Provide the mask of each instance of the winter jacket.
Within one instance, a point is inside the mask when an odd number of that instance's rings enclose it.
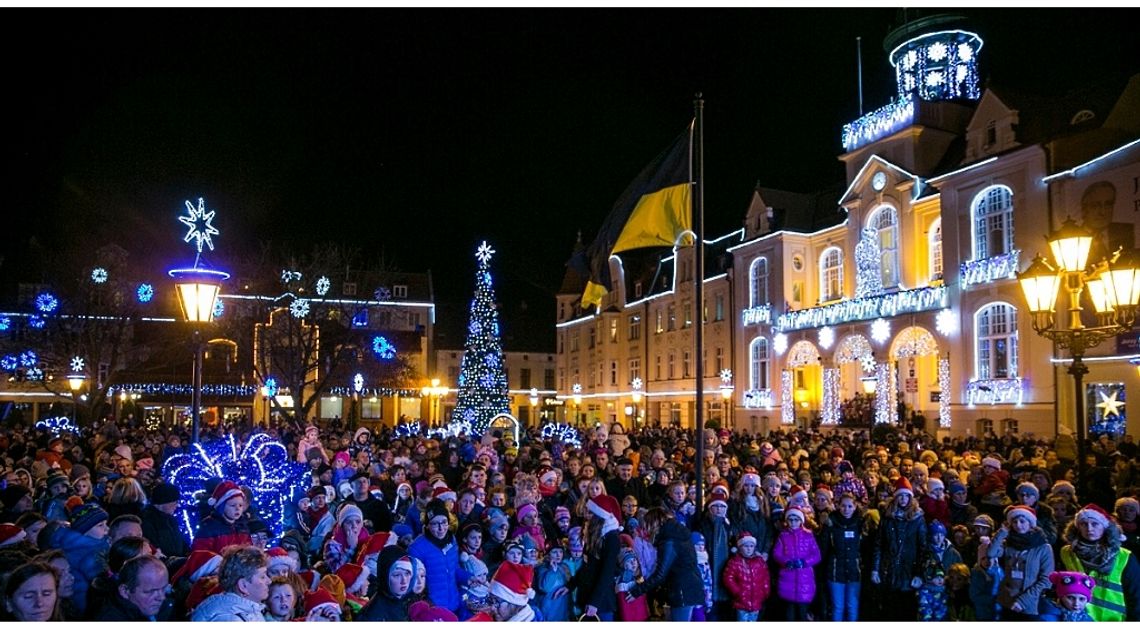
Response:
[[[208,550],[222,555],[223,549],[231,545],[248,545],[253,543],[246,523],[242,518],[232,524],[219,514],[215,513],[202,520],[195,535],[191,550]]]
[[[822,528],[819,538],[824,567],[823,574],[826,581],[838,583],[860,583],[862,578],[861,552],[863,536],[863,516],[856,515],[845,519],[837,512],[833,512],[828,519],[828,523]]]
[[[570,602],[572,597],[569,588],[571,576],[570,569],[566,564],[560,564],[556,567],[544,562],[534,570],[534,588],[536,595],[533,603],[547,621],[570,621]],[[562,587],[567,587],[567,592],[555,599],[552,595]]]
[[[775,536],[775,531],[770,521],[765,515],[762,509],[751,510],[746,507],[744,503],[733,500],[730,506],[728,519],[736,524],[740,530],[747,530],[757,539],[756,553],[769,555]],[[763,500],[764,496],[759,496],[758,500]]]
[[[459,548],[453,536],[442,549],[430,540],[424,534],[415,539],[408,548],[408,554],[422,562],[427,573],[427,594],[432,604],[458,613],[461,603],[459,588],[470,579],[470,575],[459,566]]]
[[[164,555],[170,557],[183,557],[189,555],[189,546],[180,528],[176,518],[159,510],[153,505],[148,505],[143,511],[141,516],[143,535],[153,546],[161,550]]]
[[[819,547],[812,533],[802,527],[796,530],[787,529],[780,533],[773,548],[773,557],[777,566],[777,591],[780,598],[788,602],[806,604],[811,603],[815,597],[816,588],[813,567],[821,562]]]
[[[409,618],[405,599],[395,597],[390,589],[388,575],[393,564],[401,558],[407,555],[406,551],[398,546],[389,546],[382,549],[377,561],[377,568],[376,581],[378,587],[377,591],[355,619],[357,621],[408,621]],[[404,598],[409,597],[406,593]]]
[[[941,545],[929,545],[931,556],[939,559],[945,573],[949,573],[950,567],[957,563],[964,563],[961,553],[951,544],[949,540],[944,538]]]
[[[576,577],[579,591],[578,602],[583,608],[588,605],[596,607],[600,613],[615,612],[618,607],[614,587],[618,570],[617,564],[620,548],[619,531],[615,529],[605,534],[602,540],[602,546],[598,555],[587,555],[585,563]]]
[[[1005,609],[1011,609],[1014,603],[1019,603],[1024,614],[1037,615],[1041,594],[1052,586],[1048,577],[1054,570],[1054,559],[1052,550],[1039,528],[1032,529],[1026,535],[1028,543],[1020,548],[1011,546],[1009,529],[1003,526],[995,535],[987,553],[991,558],[999,560],[1004,574],[997,595],[997,600]]]
[[[949,505],[950,522],[951,524],[948,529],[954,525],[963,525],[970,526],[974,520],[978,515],[978,509],[972,504],[959,505],[950,500]]]
[[[78,615],[83,616],[86,610],[87,591],[92,582],[107,571],[107,556],[110,544],[106,538],[99,540],[84,535],[65,527],[59,527],[52,534],[49,540],[50,547],[64,552],[75,580],[71,599]]]
[[[872,571],[878,571],[884,591],[914,591],[910,581],[918,574],[927,554],[927,528],[920,508],[907,519],[891,514],[884,515],[880,523],[878,543],[874,545]]]
[[[198,605],[191,617],[191,621],[196,622],[264,622],[265,605],[253,601],[231,592],[224,592],[211,595]]]
[[[752,612],[761,610],[770,592],[770,578],[766,563],[758,554],[754,554],[750,559],[738,554],[729,559],[724,572],[723,582],[732,599],[733,608],[740,610]]]
[[[928,525],[933,521],[938,519],[948,530],[951,526],[949,501],[944,499],[942,500],[936,500],[928,496],[924,496],[918,501],[924,513],[925,521]]]
[[[94,621],[103,622],[128,622],[159,621],[164,622],[171,621],[173,613],[173,603],[169,598],[165,601],[157,614],[153,617],[144,616],[135,604],[121,597],[116,591],[115,595],[109,598],[94,618]]]
[[[654,545],[657,551],[657,559],[654,571],[630,591],[635,597],[662,587],[670,607],[699,606],[705,603],[703,584],[697,570],[696,554],[691,539],[691,534],[685,527],[675,520],[667,520],[660,527]]]
[[[709,555],[709,563],[712,576],[712,593],[714,601],[724,601],[728,599],[721,580],[724,568],[730,555],[732,540],[738,535],[739,530],[735,522],[730,519],[714,520],[707,512],[698,521],[698,529],[702,534],[706,543],[706,549]]]

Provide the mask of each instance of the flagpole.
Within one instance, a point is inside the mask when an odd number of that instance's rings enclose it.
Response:
[[[695,122],[692,146],[693,150],[693,223],[695,238],[695,278],[694,297],[697,309],[695,316],[697,322],[695,335],[696,387],[695,407],[696,462],[696,490],[695,505],[698,513],[703,511],[704,469],[704,401],[703,384],[704,376],[703,353],[704,320],[703,293],[704,255],[703,234],[704,230],[703,183],[703,112],[704,102],[702,93],[698,92],[695,96],[694,105]]]

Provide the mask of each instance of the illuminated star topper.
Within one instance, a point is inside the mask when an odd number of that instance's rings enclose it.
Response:
[[[199,198],[197,208],[188,200],[184,202],[190,215],[179,217],[179,221],[189,227],[183,242],[195,241],[198,253],[203,252],[203,242],[211,251],[215,250],[210,235],[218,235],[219,231],[212,226],[211,222],[215,215],[214,211],[206,211],[203,198]]]
[[[488,264],[491,258],[496,251],[485,241],[483,241],[476,251],[476,258],[484,265]]]
[[[1096,406],[1103,410],[1104,417],[1113,416],[1120,416],[1119,408],[1126,404],[1122,401],[1118,401],[1117,396],[1119,391],[1113,390],[1110,396],[1102,392],[1097,391],[1103,400]]]

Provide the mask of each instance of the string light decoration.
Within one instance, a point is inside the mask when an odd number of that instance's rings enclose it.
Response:
[[[832,327],[825,326],[825,327],[819,329],[818,336],[818,340],[820,347],[827,351],[835,342],[835,333]]]
[[[860,361],[864,373],[873,373],[876,367],[876,362],[873,353],[868,353],[861,358]]]
[[[1001,403],[1012,403],[1020,406],[1023,399],[1024,387],[1023,378],[1005,378],[1001,379],[971,379],[966,388],[967,402],[971,407],[977,404],[984,404],[995,405]]]
[[[213,252],[214,248],[211,237],[220,233],[211,223],[215,215],[214,211],[206,211],[203,197],[199,198],[197,208],[188,200],[184,202],[189,215],[179,217],[179,221],[188,227],[187,233],[182,241],[189,243],[193,241],[199,254],[203,253],[203,244]]]
[[[51,417],[38,421],[35,425],[36,428],[50,433],[53,437],[58,436],[64,432],[78,435],[81,431],[76,425],[72,423],[71,418],[66,416]]]
[[[319,296],[325,296],[328,292],[331,287],[331,282],[327,276],[321,276],[317,281],[315,287],[316,291]]]
[[[787,368],[796,368],[818,364],[820,360],[820,354],[814,345],[808,341],[804,340],[796,343],[792,348],[787,359]]]
[[[364,376],[360,373],[354,374],[352,387],[354,392],[358,395],[361,393],[364,387]]]
[[[782,333],[776,333],[773,338],[773,348],[777,355],[782,355],[788,349],[788,338],[786,334]]]
[[[38,295],[35,299],[34,305],[39,312],[46,314],[54,312],[59,306],[59,301],[53,294],[44,292]]]
[[[94,283],[99,284],[106,283],[109,277],[108,272],[105,268],[97,267],[92,270],[91,279]]]
[[[28,324],[31,328],[36,329],[42,329],[45,327],[46,323],[45,319],[39,315],[32,315],[28,317]]]
[[[309,472],[305,465],[291,461],[284,444],[264,433],[256,433],[242,447],[232,435],[204,444],[194,443],[190,452],[172,456],[162,465],[162,477],[178,488],[181,496],[176,517],[181,524],[183,532],[192,542],[199,518],[198,496],[206,491],[206,483],[215,478],[230,481],[250,489],[253,503],[251,507],[269,527],[274,537],[284,533],[286,509],[299,498],[310,483]]]
[[[26,368],[33,368],[37,366],[39,362],[39,356],[32,350],[26,350],[19,354],[19,366]]]
[[[389,289],[385,286],[380,286],[375,290],[373,294],[374,298],[378,301],[388,301],[391,297],[391,293]]]
[[[143,283],[138,286],[136,293],[137,300],[141,303],[148,303],[153,299],[155,292],[153,286],[147,283]]]
[[[795,423],[795,409],[792,389],[793,385],[792,373],[789,369],[781,372],[781,424],[790,425]]]
[[[1086,385],[1089,433],[1098,437],[1102,434],[1113,436],[1124,435],[1127,422],[1125,399],[1126,395],[1125,385],[1120,382],[1090,384]]]
[[[891,51],[889,59],[896,72],[897,93],[902,96],[914,93],[924,101],[934,101],[963,99],[976,100],[980,98],[980,91],[977,62],[977,55],[984,43],[976,33],[960,30],[947,30],[923,34],[904,42]]]
[[[6,317],[0,317],[0,331],[8,331],[11,326],[11,321],[10,317],[4,316]]]
[[[159,414],[151,413],[146,416],[144,420],[144,428],[150,432],[155,432],[160,430],[163,426],[162,416]]]
[[[732,383],[732,371],[726,368],[720,371],[719,375],[722,385],[730,386]],[[640,386],[636,386],[635,388],[640,390]]]
[[[767,304],[749,308],[742,310],[742,325],[763,324],[767,324],[771,323],[771,306]]]
[[[771,389],[751,389],[745,391],[743,398],[743,406],[746,408],[763,408],[770,409],[773,404]]]
[[[845,150],[851,151],[894,133],[908,126],[914,121],[915,107],[914,99],[907,95],[879,109],[865,115],[851,123],[844,125],[842,132],[842,143]]]
[[[85,367],[85,362],[83,358],[79,356],[74,356],[70,361],[70,367],[72,371],[78,373],[83,371]]]
[[[436,438],[442,440],[453,437],[467,437],[470,433],[466,424],[461,422],[452,422],[447,425],[435,428],[428,429],[425,434],[429,438]]]
[[[937,342],[931,333],[922,327],[912,326],[904,329],[899,333],[892,345],[891,355],[894,359],[916,357],[937,354],[939,350]]]
[[[397,396],[403,398],[423,398],[422,389],[400,389],[385,387],[363,387],[359,393],[361,396],[376,397],[390,397]],[[333,396],[349,396],[355,393],[355,389],[351,386],[335,386],[326,390]]]
[[[194,387],[190,384],[144,383],[124,383],[108,387],[108,396],[124,391],[154,396],[170,396],[191,395]],[[204,384],[202,388],[202,395],[222,397],[249,397],[258,393],[257,387],[250,385]]]
[[[544,423],[539,430],[542,438],[560,442],[578,448],[582,447],[581,435],[578,429],[568,424],[550,423]]]
[[[417,420],[410,422],[403,422],[397,425],[393,431],[391,436],[392,440],[418,436],[421,434],[422,427],[421,422]]]
[[[855,298],[862,298],[879,294],[883,292],[881,251],[878,233],[870,228],[863,228],[860,239],[855,248],[856,284]]]
[[[372,343],[372,350],[381,360],[392,360],[397,356],[396,347],[389,342],[386,337],[378,335],[373,338]]]
[[[944,309],[939,311],[935,318],[936,330],[942,335],[948,337],[957,331],[958,327],[958,321],[956,316],[952,310],[948,309]]]
[[[965,288],[973,285],[986,284],[998,280],[1015,278],[1020,265],[1020,251],[1015,249],[1007,253],[984,259],[962,262],[960,266],[960,275],[961,287]]]
[[[220,318],[224,315],[225,311],[225,307],[224,303],[220,298],[216,298],[214,303],[213,310],[213,316],[215,319]]]
[[[8,354],[0,358],[0,369],[9,372],[15,371],[18,367],[18,358],[14,355]]]
[[[281,273],[281,282],[284,284],[288,284],[292,282],[300,282],[303,278],[303,274],[300,272],[287,269],[283,269]]]
[[[503,367],[503,351],[499,334],[498,313],[489,265],[494,251],[485,240],[477,249],[476,256],[478,263],[475,275],[476,283],[474,296],[471,303],[468,333],[457,383],[458,387],[453,419],[467,423],[473,433],[481,435],[495,416],[509,413],[509,403],[506,373]]]
[[[291,315],[295,318],[302,319],[309,315],[310,309],[310,303],[308,299],[301,298],[297,298],[292,301],[289,307]]]
[[[948,429],[952,427],[952,421],[950,404],[951,398],[950,381],[950,361],[948,357],[939,358],[938,367],[938,379],[940,392],[939,397],[939,428]]]
[[[836,368],[823,368],[823,383],[821,417],[821,424],[830,425],[839,424],[841,403],[840,396],[840,371]]]
[[[855,362],[859,362],[868,356],[872,356],[873,361],[873,350],[870,343],[864,336],[857,334],[853,334],[845,337],[840,343],[836,350],[834,357],[837,364],[846,364]]]
[[[42,370],[38,367],[33,367],[25,370],[25,381],[43,381],[45,376]]]
[[[877,364],[876,376],[875,423],[895,423],[897,409],[894,405],[895,401],[891,392],[893,388],[892,376],[893,365],[889,362]]]
[[[874,341],[880,344],[886,343],[890,336],[890,323],[886,320],[881,318],[874,321],[871,326],[871,336]]]
[[[947,288],[943,286],[926,287],[845,300],[833,304],[788,312],[779,316],[774,327],[779,331],[789,331],[868,320],[884,317],[893,317],[900,314],[915,313],[947,307]]]

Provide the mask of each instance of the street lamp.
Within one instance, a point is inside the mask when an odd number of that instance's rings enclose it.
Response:
[[[531,388],[530,391],[529,400],[531,411],[530,413],[535,425],[539,425],[540,423],[536,413],[539,400],[538,392],[536,388]]]
[[[449,388],[445,386],[441,386],[441,382],[440,378],[434,378],[430,380],[430,386],[424,386],[421,390],[422,395],[429,398],[429,422],[434,428],[439,421],[439,416],[440,412],[439,405],[441,396],[448,394]]]
[[[264,385],[260,387],[260,393],[263,400],[264,410],[265,424],[268,429],[269,423],[270,390],[268,386]]]
[[[86,377],[83,373],[72,373],[67,375],[67,379],[68,385],[72,393],[73,401],[73,419],[72,424],[77,426],[77,412],[78,400],[75,398],[85,383]]]
[[[575,383],[572,388],[575,411],[575,424],[580,426],[581,422],[580,408],[582,400],[582,395],[581,393],[582,389],[581,384]]]
[[[1085,463],[1086,418],[1083,405],[1083,376],[1090,371],[1083,361],[1084,353],[1107,339],[1129,332],[1136,317],[1137,304],[1140,299],[1140,270],[1133,252],[1117,251],[1111,259],[1088,268],[1087,263],[1093,237],[1090,231],[1067,218],[1060,228],[1047,238],[1056,263],[1055,267],[1038,254],[1025,271],[1017,275],[1032,317],[1032,327],[1040,335],[1053,341],[1062,349],[1068,349],[1072,356],[1072,363],[1066,371],[1074,377],[1074,405],[1078,455],[1078,473]],[[1057,290],[1063,285],[1069,296],[1069,319],[1067,328],[1055,328]],[[1087,286],[1096,312],[1097,326],[1086,327],[1081,318],[1081,296]]]
[[[726,429],[732,429],[731,400],[733,395],[734,387],[732,383],[732,372],[728,369],[723,369],[720,374],[721,382],[720,389],[724,419]]]
[[[201,339],[201,326],[213,320],[215,304],[222,282],[229,278],[229,274],[222,271],[194,267],[187,269],[173,269],[167,272],[175,281],[177,294],[184,317],[194,328],[194,344],[195,356],[193,373],[192,420],[191,444],[199,441],[204,344]]]

